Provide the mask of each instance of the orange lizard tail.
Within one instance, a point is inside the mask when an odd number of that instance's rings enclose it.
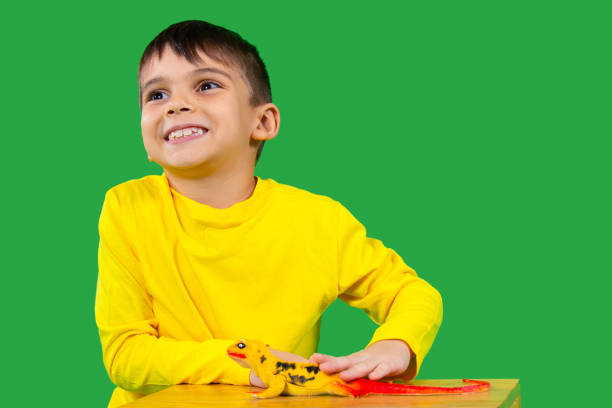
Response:
[[[337,385],[350,392],[353,396],[358,397],[364,396],[370,394],[422,394],[456,394],[485,391],[490,390],[490,383],[485,381],[463,379],[463,383],[468,383],[473,385],[468,385],[456,387],[443,387],[423,386],[389,383],[379,381],[375,381],[361,378],[350,382],[346,384],[337,383]]]

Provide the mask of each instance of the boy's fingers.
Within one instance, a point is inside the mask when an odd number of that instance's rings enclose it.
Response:
[[[350,367],[355,363],[350,356],[343,356],[341,357],[333,357],[328,360],[320,365],[321,370],[327,373],[333,373],[344,370]]]
[[[389,373],[389,368],[383,363],[377,365],[373,371],[372,370],[368,376],[369,380],[378,380],[388,375]]]
[[[333,357],[331,356],[318,353],[315,353],[309,357],[309,362],[318,363],[322,363],[329,360],[329,359]]]
[[[249,374],[250,385],[254,386],[262,388],[266,388],[266,386],[260,378],[255,374],[253,370],[251,370]]]
[[[355,379],[364,377],[368,375],[372,371],[377,364],[374,362],[369,362],[365,361],[367,362],[362,362],[355,365],[343,371],[339,374],[340,378],[345,381],[351,381]]]

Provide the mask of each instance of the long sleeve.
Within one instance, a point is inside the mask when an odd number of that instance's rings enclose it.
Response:
[[[416,375],[425,356],[431,347],[442,320],[442,300],[439,292],[424,280],[418,277],[415,271],[406,265],[400,256],[393,250],[384,246],[381,241],[366,236],[366,228],[344,207],[338,203],[338,296],[349,305],[362,309],[380,326],[375,332],[369,344],[385,339],[401,339],[409,345],[416,356]]]
[[[152,298],[146,289],[146,283],[140,271],[140,262],[124,226],[126,214],[122,214],[119,199],[112,189],[106,195],[99,222],[100,241],[99,246],[99,268],[95,306],[95,314],[102,346],[104,365],[113,383],[128,391],[147,394],[178,383],[203,384],[214,382],[249,385],[249,370],[239,366],[226,356],[226,349],[233,340],[212,339],[200,342],[181,340],[160,336],[158,332],[158,321],[153,312]]]

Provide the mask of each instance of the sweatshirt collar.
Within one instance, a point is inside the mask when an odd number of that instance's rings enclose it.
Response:
[[[223,209],[216,208],[196,201],[183,195],[170,186],[165,173],[162,173],[162,179],[169,190],[173,199],[176,212],[180,219],[185,220],[189,220],[212,227],[221,228],[226,228],[238,225],[244,222],[261,210],[269,198],[270,192],[270,181],[256,176],[256,185],[254,190],[250,197],[245,200],[238,202],[227,208]]]

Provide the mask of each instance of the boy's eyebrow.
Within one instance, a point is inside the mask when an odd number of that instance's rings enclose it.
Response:
[[[216,73],[224,76],[231,80],[232,80],[231,76],[227,73],[219,69],[207,67],[205,68],[200,68],[195,70],[191,72],[190,76],[193,76],[197,74],[206,73]],[[156,77],[146,82],[142,88],[144,90],[149,86],[155,83],[164,81],[167,78],[163,77]]]

